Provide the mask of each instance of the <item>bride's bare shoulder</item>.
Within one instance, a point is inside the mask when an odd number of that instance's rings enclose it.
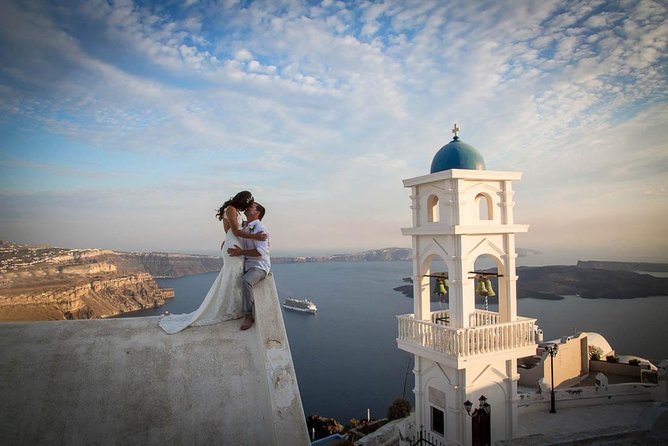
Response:
[[[238,215],[238,211],[237,210],[234,206],[230,205],[225,208],[225,211],[223,217],[228,220],[232,218],[234,218]]]

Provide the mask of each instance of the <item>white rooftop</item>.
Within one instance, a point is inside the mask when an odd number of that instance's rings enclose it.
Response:
[[[269,276],[256,296],[256,324],[248,331],[239,331],[240,320],[205,327],[189,328],[175,335],[167,335],[158,326],[158,317],[0,324],[0,436],[2,444],[68,444],[231,444],[294,445],[309,444],[305,419],[273,278]]]
[[[661,430],[668,414],[663,403],[663,418],[657,419],[657,413],[653,413],[652,409],[660,407],[662,403],[643,401],[634,401],[615,404],[607,404],[579,407],[557,408],[556,413],[550,413],[547,409],[525,413],[520,412],[518,416],[518,429],[516,438],[501,443],[505,445],[522,446],[556,444],[570,444],[587,439],[599,442],[593,444],[607,444],[607,440],[615,444],[640,444],[644,441],[653,438],[660,442],[668,441],[668,432]]]

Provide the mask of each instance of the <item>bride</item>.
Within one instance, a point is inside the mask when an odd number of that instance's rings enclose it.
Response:
[[[215,324],[223,321],[241,318],[243,315],[241,310],[242,302],[241,294],[244,263],[244,256],[233,257],[229,255],[226,249],[223,249],[224,265],[199,308],[193,312],[186,314],[167,315],[159,321],[159,325],[167,334],[174,334],[190,326],[201,326]],[[241,245],[240,237],[258,240],[266,240],[268,234],[262,233],[252,234],[242,231],[242,218],[241,213],[255,201],[252,195],[249,191],[241,191],[221,206],[216,215],[217,219],[222,220],[226,236],[226,242],[228,246]]]

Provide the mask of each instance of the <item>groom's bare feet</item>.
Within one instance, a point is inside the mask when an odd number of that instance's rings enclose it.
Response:
[[[253,325],[254,321],[254,320],[251,315],[246,315],[243,322],[240,327],[240,330],[246,330],[250,328]]]

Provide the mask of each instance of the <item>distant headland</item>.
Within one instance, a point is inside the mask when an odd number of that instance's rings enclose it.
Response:
[[[121,252],[99,249],[73,249],[36,245],[25,245],[0,240],[0,321],[99,318],[163,305],[165,299],[173,297],[173,290],[158,287],[155,277],[178,277],[218,271],[223,263],[221,256],[164,253],[166,252]],[[582,261],[575,266],[518,267],[518,298],[530,297],[546,299],[562,299],[564,295],[578,295],[585,298],[614,298],[618,299],[668,295],[668,279],[637,272],[668,272],[668,264],[626,262]],[[412,257],[411,249],[397,247],[365,251],[354,254],[339,254],[320,256],[272,257],[272,263],[409,261]],[[412,298],[412,285],[404,285],[394,289]],[[537,254],[533,250],[517,249],[519,257]]]
[[[626,299],[668,295],[668,278],[662,277],[656,277],[646,273],[655,272],[662,273],[668,271],[668,264],[658,263],[616,262],[604,261],[578,261],[576,266],[565,266],[561,265],[533,267],[522,266],[517,268],[517,294],[518,298],[533,298],[551,300],[560,300],[567,296],[575,295],[589,299]],[[393,288],[409,297],[413,298],[413,284]],[[498,290],[497,279],[492,278],[493,288]],[[405,282],[412,282],[411,278],[404,278]]]

